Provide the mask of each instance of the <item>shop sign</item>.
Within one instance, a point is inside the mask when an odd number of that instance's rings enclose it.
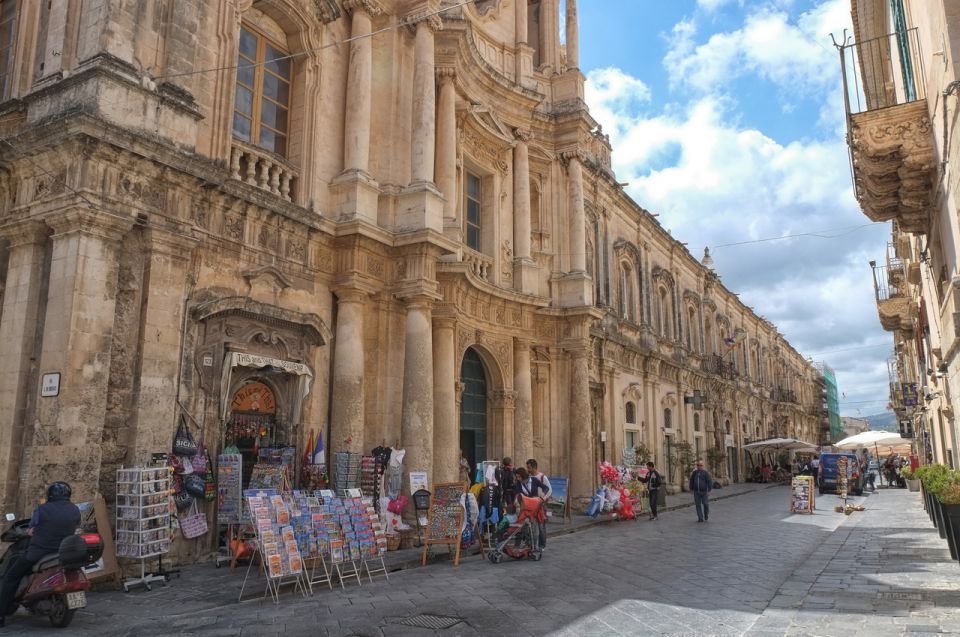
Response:
[[[902,404],[905,406],[918,406],[918,385],[915,383],[901,383]]]

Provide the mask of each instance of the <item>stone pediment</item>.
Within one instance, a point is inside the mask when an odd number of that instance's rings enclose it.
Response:
[[[247,284],[246,295],[259,301],[273,304],[277,301],[283,292],[293,284],[281,271],[272,266],[264,266],[243,271],[241,275]]]
[[[505,124],[487,106],[480,104],[470,104],[461,116],[462,123],[465,129],[468,125],[474,126],[477,132],[483,135],[491,145],[501,152],[515,146],[516,142],[513,130]]]

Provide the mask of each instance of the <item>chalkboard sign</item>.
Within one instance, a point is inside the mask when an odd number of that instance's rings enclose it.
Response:
[[[813,476],[797,476],[792,479],[790,493],[790,501],[791,513],[813,513],[815,506],[813,483]]]
[[[552,492],[551,496],[546,505],[548,512],[554,513],[553,517],[558,518],[561,523],[565,523],[569,517],[569,480],[567,477],[555,476],[548,476]]]
[[[242,454],[222,454],[218,456],[217,475],[217,516],[219,524],[238,524],[242,522],[242,502],[241,498],[242,468]]]
[[[422,564],[426,565],[430,546],[435,544],[447,545],[449,550],[454,554],[454,566],[458,565],[460,557],[460,543],[464,514],[464,509],[461,501],[467,490],[467,484],[462,482],[434,484],[430,500],[426,536],[423,540]]]

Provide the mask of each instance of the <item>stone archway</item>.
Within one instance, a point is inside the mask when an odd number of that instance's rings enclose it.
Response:
[[[487,435],[488,413],[487,395],[488,391],[487,373],[484,365],[476,350],[471,347],[464,354],[460,368],[460,381],[463,388],[461,396],[459,438],[460,449],[473,468],[485,460],[491,459],[487,453]]]
[[[512,379],[512,344],[508,338],[501,338],[488,335],[479,331],[464,330],[459,332],[456,365],[458,376],[458,402],[457,409],[458,419],[462,418],[463,413],[466,387],[462,375],[464,362],[469,354],[481,364],[485,377],[486,398],[485,403],[485,458],[477,458],[478,462],[488,459],[497,459],[513,453],[513,440],[514,393],[511,384],[507,384],[506,379]],[[462,423],[458,423],[458,431],[462,429]]]

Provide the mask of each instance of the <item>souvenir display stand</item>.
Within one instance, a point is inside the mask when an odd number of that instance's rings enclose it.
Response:
[[[790,493],[790,509],[791,513],[803,513],[812,514],[815,509],[815,499],[813,481],[812,476],[796,476],[792,478]]]
[[[361,455],[356,453],[342,452],[336,452],[334,455],[334,463],[333,486],[335,492],[341,493],[347,489],[354,489],[360,487],[361,472]]]
[[[263,598],[269,594],[275,603],[279,603],[279,593],[282,586],[291,584],[305,597],[312,592],[311,584],[305,570],[294,528],[288,499],[273,490],[261,490],[254,494],[247,495],[246,499],[252,524],[256,533],[257,547],[249,565],[237,601],[243,601],[243,594],[250,576],[250,572],[258,554],[262,558],[258,561],[266,583]]]
[[[154,581],[166,583],[166,576],[146,572],[146,560],[161,556],[170,550],[170,497],[171,467],[159,467],[118,469],[117,474],[117,493],[116,518],[117,522],[116,557],[140,560],[140,576],[126,579],[122,584],[127,593],[131,586],[142,584],[149,590]]]
[[[241,488],[242,484],[242,454],[219,454],[217,458],[217,521],[220,526],[226,527],[227,545],[220,548],[216,557],[217,568],[224,562],[229,562],[232,568],[235,564],[235,559],[229,549],[229,540],[235,537],[241,533],[240,528],[243,524],[243,504]]]
[[[460,559],[462,530],[464,517],[464,508],[461,501],[467,490],[467,484],[463,482],[451,482],[434,484],[430,500],[430,506],[428,516],[427,535],[423,540],[422,566],[427,564],[431,545],[446,545],[453,558],[453,565],[458,567]]]

